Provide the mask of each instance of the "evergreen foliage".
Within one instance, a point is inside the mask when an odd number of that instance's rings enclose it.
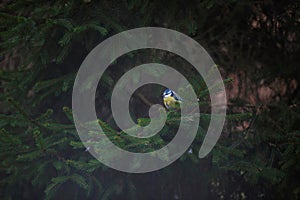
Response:
[[[0,35],[1,39],[0,100],[0,199],[198,199],[298,199],[300,194],[300,177],[299,98],[293,94],[277,103],[255,107],[249,107],[237,99],[231,102],[226,127],[217,145],[206,158],[199,160],[197,156],[210,120],[208,91],[201,77],[195,73],[187,63],[169,54],[158,51],[148,51],[138,55],[135,51],[117,60],[101,79],[102,83],[97,92],[97,102],[99,121],[89,123],[99,123],[111,140],[122,148],[136,152],[147,152],[160,148],[170,141],[177,129],[180,119],[176,110],[169,111],[166,125],[160,135],[146,139],[138,139],[128,136],[119,131],[111,118],[108,104],[112,88],[120,76],[130,69],[133,63],[142,63],[146,60],[156,62],[162,60],[188,76],[200,100],[199,105],[203,112],[197,136],[190,149],[176,162],[161,171],[140,175],[123,173],[110,169],[92,157],[81,143],[73,123],[71,104],[72,88],[76,73],[85,56],[99,43],[109,36],[131,28],[146,26],[161,26],[177,30],[189,35],[203,45],[220,65],[230,72],[240,69],[248,69],[255,81],[263,77],[268,81],[278,76],[288,80],[299,77],[299,37],[299,1],[263,2],[205,0],[201,1],[175,1],[123,0],[98,2],[93,0],[17,1],[6,0],[0,4]],[[132,99],[133,118],[141,125],[149,124],[144,98],[137,94]],[[150,102],[161,103],[159,98],[162,88],[156,87],[154,93],[158,98],[147,96]],[[256,61],[262,62],[263,68],[258,72],[253,67]],[[248,128],[241,130],[234,129],[245,122],[249,122]],[[263,16],[274,17],[271,28]],[[254,18],[259,25],[254,26],[250,23]],[[232,80],[227,78],[224,82],[230,85]],[[219,48],[221,43],[226,50]]]

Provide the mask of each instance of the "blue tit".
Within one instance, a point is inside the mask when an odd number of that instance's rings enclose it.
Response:
[[[169,89],[166,89],[163,93],[162,95],[164,104],[167,109],[176,108],[176,104],[177,106],[179,102],[180,104],[183,100],[180,96],[173,91]]]

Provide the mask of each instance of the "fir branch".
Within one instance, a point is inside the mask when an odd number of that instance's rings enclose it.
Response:
[[[39,127],[44,130],[45,130],[46,126],[45,128],[42,124],[39,123],[35,120],[30,117],[17,103],[13,98],[7,98],[7,102],[8,102],[23,116],[31,123],[34,125],[38,126]]]

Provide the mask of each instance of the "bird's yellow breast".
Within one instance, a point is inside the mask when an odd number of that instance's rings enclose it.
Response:
[[[168,107],[176,107],[176,103],[178,102],[175,98],[170,96],[171,97],[167,97],[163,98],[164,104]]]

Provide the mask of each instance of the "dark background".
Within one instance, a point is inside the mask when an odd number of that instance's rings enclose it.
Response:
[[[211,0],[194,1],[118,0],[114,1],[74,0],[51,1],[25,0],[15,1],[5,0],[0,3],[0,62],[0,199],[299,199],[300,191],[300,134],[299,129],[300,117],[299,113],[300,11],[300,4],[299,0],[283,1],[267,0],[263,1]],[[147,26],[163,27],[179,31],[193,38],[205,48],[218,66],[226,85],[228,100],[228,115],[222,135],[213,151],[205,158],[199,160],[197,156],[210,117],[202,117],[197,137],[192,145],[193,154],[186,153],[177,161],[162,170],[145,174],[129,174],[113,170],[101,164],[85,151],[85,147],[81,144],[73,123],[71,108],[72,87],[77,72],[83,60],[92,49],[102,41],[115,34],[129,29]],[[168,123],[159,137],[148,140],[135,140],[119,133],[110,112],[110,97],[114,85],[121,76],[134,66],[149,62],[160,62],[173,67],[183,73],[191,81],[203,104],[199,105],[202,112],[209,114],[209,99],[205,91],[206,87],[201,78],[188,63],[172,54],[156,50],[144,50],[128,55],[124,55],[111,65],[99,82],[96,101],[97,114],[106,132],[114,142],[124,149],[128,148],[138,152],[149,151],[170,140],[179,123]],[[154,103],[162,104],[161,95],[164,88],[157,85],[147,85],[136,91],[130,102],[131,113],[134,120],[147,124],[148,107]],[[176,112],[170,111],[169,120],[176,118]]]

